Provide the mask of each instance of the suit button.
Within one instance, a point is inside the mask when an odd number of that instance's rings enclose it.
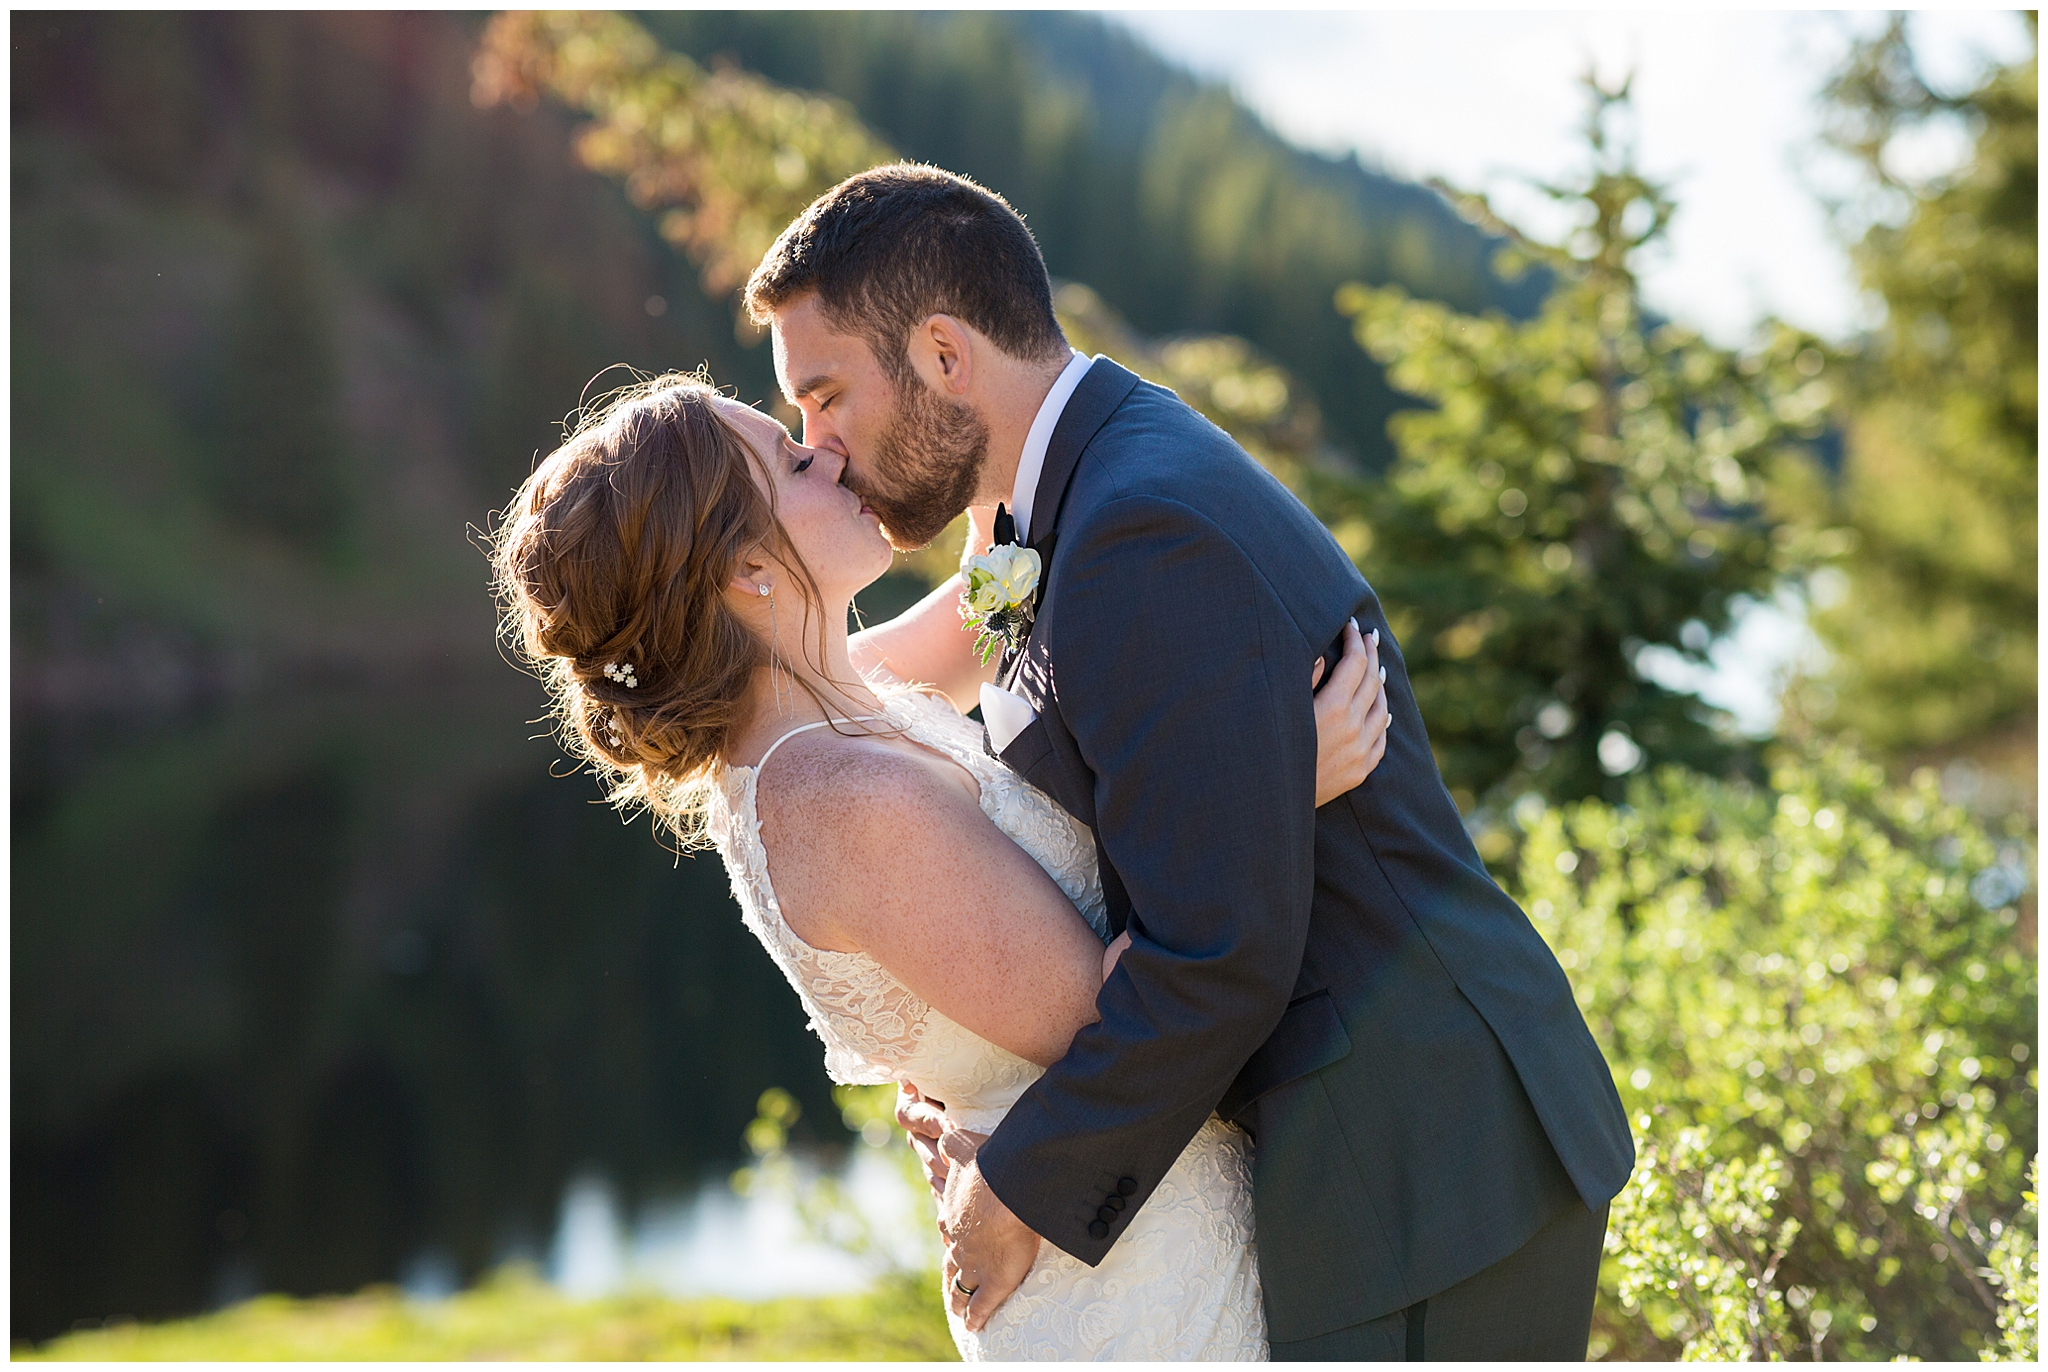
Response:
[[[1138,1184],[1134,1178],[1127,1176],[1119,1180],[1116,1190],[1119,1195],[1127,1198],[1135,1194]]]
[[[1128,1203],[1122,1195],[1112,1194],[1106,1198],[1106,1205],[1114,1211],[1122,1211]]]
[[[1109,1225],[1100,1219],[1089,1223],[1088,1232],[1090,1237],[1099,1240],[1105,1238],[1109,1231]]]
[[[1117,1217],[1117,1210],[1106,1203],[1098,1209],[1097,1219],[1104,1223],[1113,1223]]]

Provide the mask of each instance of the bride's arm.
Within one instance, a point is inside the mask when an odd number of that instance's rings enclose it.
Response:
[[[1043,1066],[1060,1059],[1078,1029],[1096,1019],[1095,1001],[1104,977],[1104,947],[1049,876],[987,818],[966,789],[927,765],[880,746],[805,750],[772,773],[759,798],[764,840],[773,855],[775,888],[783,916],[797,936],[814,947],[867,953],[920,998],[979,1036]]]
[[[956,575],[898,616],[852,636],[848,644],[854,666],[864,674],[881,665],[904,681],[922,682],[939,688],[963,714],[978,705],[980,684],[995,680],[996,658],[983,665],[974,649],[974,633],[963,624],[959,612],[961,578]],[[969,530],[962,558],[988,550],[993,511],[977,507],[969,510]]]

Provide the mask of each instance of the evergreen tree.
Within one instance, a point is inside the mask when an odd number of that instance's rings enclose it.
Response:
[[[1498,219],[1478,196],[1458,200],[1476,222],[1513,240],[1512,257],[1551,270],[1559,283],[1535,320],[1469,316],[1386,287],[1345,286],[1337,302],[1399,388],[1432,404],[1392,421],[1399,459],[1384,489],[1310,482],[1324,518],[1370,517],[1374,536],[1361,561],[1389,608],[1448,783],[1462,804],[1530,789],[1556,797],[1621,796],[1625,775],[1664,760],[1717,771],[1736,754],[1708,706],[1645,677],[1637,660],[1653,644],[1697,663],[1728,625],[1738,597],[1767,594],[1789,559],[1761,502],[1768,469],[1819,433],[1828,396],[1822,352],[1791,330],[1774,329],[1739,356],[1646,311],[1631,262],[1666,231],[1674,202],[1639,172],[1625,134],[1628,89],[1605,90],[1589,77],[1591,170],[1579,184],[1548,190],[1585,219],[1563,247],[1535,243]]]
[[[335,553],[348,516],[344,442],[339,402],[339,363],[332,312],[302,207],[299,173],[289,140],[291,26],[269,15],[245,30],[252,111],[249,175],[255,214],[241,288],[229,320],[221,395],[222,431],[213,476],[215,502],[225,511],[304,552],[325,556]]]
[[[1966,95],[1946,96],[1933,91],[1918,73],[1901,18],[1858,49],[1829,89],[1837,118],[1832,141],[1859,158],[1875,191],[1905,202],[1905,213],[1867,228],[1853,254],[1863,285],[1884,300],[1887,318],[1849,372],[1853,400],[1843,482],[1833,514],[1857,533],[1855,549],[1844,561],[1848,594],[1815,621],[1837,661],[1831,677],[1796,694],[1794,705],[1816,723],[1853,730],[1873,747],[1894,755],[1967,748],[2013,731],[2031,740],[2037,697],[2037,58],[1995,70]],[[1904,184],[1887,169],[1886,156],[1900,133],[1942,117],[1966,119],[1974,134],[1973,154],[1955,173],[1921,184]],[[2019,769],[2032,772],[2030,744]]]
[[[476,104],[530,106],[543,92],[592,117],[578,141],[579,154],[590,169],[619,177],[638,206],[661,213],[662,232],[700,264],[707,290],[727,291],[741,284],[790,220],[826,189],[844,177],[895,157],[843,103],[822,97],[802,95],[730,65],[708,71],[686,56],[664,50],[644,28],[620,14],[592,12],[498,14],[486,29],[474,66]]]
[[[97,66],[94,99],[101,116],[100,152],[107,162],[156,192],[186,192],[199,158],[201,138],[201,75],[192,49],[190,17],[174,12],[95,17],[101,60]]]
[[[274,165],[267,174],[241,288],[230,318],[221,395],[222,431],[212,474],[215,500],[226,513],[261,529],[301,551],[323,556],[335,553],[349,514],[346,454],[338,401],[339,379],[331,309],[318,276],[318,263],[293,200],[295,185],[288,169]]]

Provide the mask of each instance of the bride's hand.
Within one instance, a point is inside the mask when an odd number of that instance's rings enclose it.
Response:
[[[1131,944],[1131,934],[1126,930],[1105,948],[1103,956],[1103,979],[1106,981],[1122,954]]]
[[[1344,651],[1326,686],[1313,696],[1318,740],[1315,804],[1319,807],[1359,786],[1376,767],[1384,753],[1389,717],[1383,686],[1385,670],[1379,665],[1377,632],[1369,639],[1361,636],[1354,621],[1346,627]],[[1324,665],[1319,658],[1312,669],[1312,690],[1321,679]]]

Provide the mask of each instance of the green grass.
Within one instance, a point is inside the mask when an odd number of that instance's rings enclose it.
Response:
[[[572,1300],[538,1281],[530,1272],[515,1269],[499,1273],[474,1289],[437,1302],[413,1300],[382,1286],[352,1296],[303,1299],[266,1295],[214,1314],[161,1324],[133,1324],[66,1335],[34,1349],[16,1347],[15,1359],[125,1360],[954,1360],[956,1356],[932,1278],[896,1279],[862,1295],[783,1299],[754,1303],[717,1298],[674,1300],[646,1293],[586,1301]]]

